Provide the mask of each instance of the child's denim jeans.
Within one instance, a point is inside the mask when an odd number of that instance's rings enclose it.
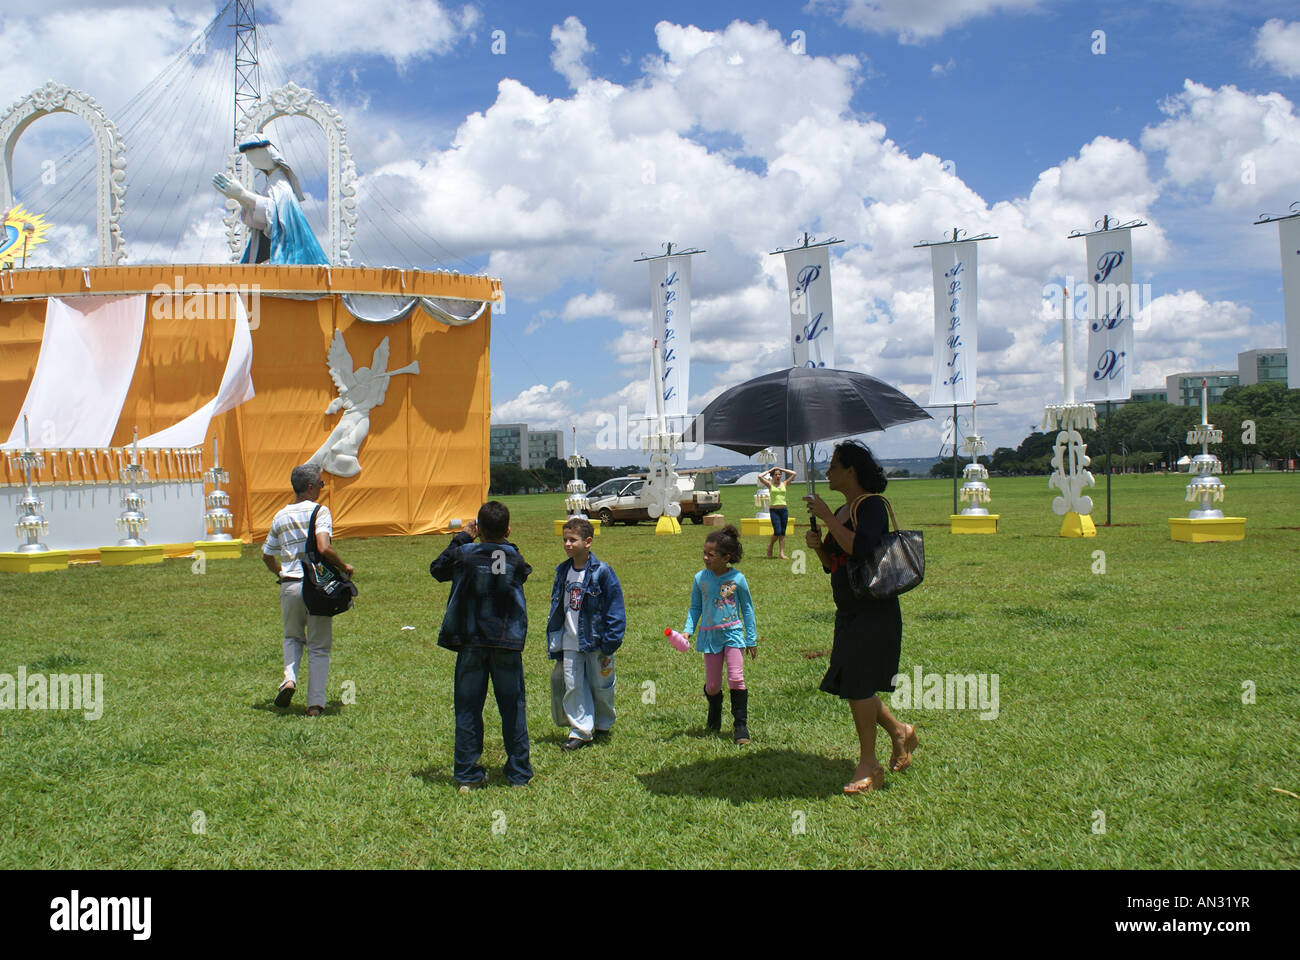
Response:
[[[454,759],[454,777],[457,783],[474,783],[486,779],[486,772],[479,762],[483,748],[483,709],[490,677],[502,723],[502,735],[507,758],[503,774],[512,785],[526,783],[534,776],[530,764],[522,658],[521,652],[489,647],[465,647],[458,651],[454,679],[455,736]]]

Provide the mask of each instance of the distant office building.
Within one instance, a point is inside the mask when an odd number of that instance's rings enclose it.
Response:
[[[1202,380],[1207,380],[1208,399],[1211,404],[1221,402],[1223,393],[1228,387],[1240,385],[1241,379],[1236,371],[1215,370],[1209,371],[1179,373],[1166,377],[1167,402],[1175,405],[1200,407]]]
[[[1244,386],[1272,382],[1279,382],[1286,386],[1288,379],[1287,351],[1285,347],[1258,349],[1238,353],[1238,372],[1240,384]]]
[[[1130,398],[1125,402],[1132,403],[1153,402],[1168,403],[1168,391],[1164,388],[1140,388],[1131,390]]]
[[[490,424],[490,442],[489,455],[490,465],[512,464],[525,470],[542,468],[550,457],[564,458],[562,431],[529,431],[525,423],[498,424]]]
[[[529,461],[534,468],[544,467],[548,459],[555,458],[564,459],[562,432],[557,430],[551,431],[530,431],[528,435]]]
[[[527,470],[528,438],[527,425],[522,423],[490,424],[490,436],[489,459],[491,465],[512,464]]]

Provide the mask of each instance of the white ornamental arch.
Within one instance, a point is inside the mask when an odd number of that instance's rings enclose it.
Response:
[[[120,228],[120,221],[126,193],[126,161],[124,144],[115,126],[95,100],[87,94],[51,80],[14,102],[0,118],[0,144],[3,150],[3,162],[0,166],[0,210],[8,210],[15,204],[13,177],[13,153],[19,138],[34,121],[49,114],[65,112],[78,116],[88,125],[94,138],[97,154],[96,220],[100,265],[115,265],[124,262],[127,256]]]
[[[312,91],[291,82],[264,95],[249,112],[237,129],[236,142],[241,143],[261,138],[266,125],[281,116],[304,116],[314,121],[322,130],[328,143],[329,153],[327,210],[329,235],[326,250],[333,265],[351,265],[350,247],[355,235],[357,217],[356,208],[357,176],[342,117],[332,106],[316,97]],[[240,221],[238,204],[229,199],[224,220],[232,259],[239,260],[248,242],[248,228]],[[231,155],[226,174],[237,178],[246,188],[253,189],[254,169],[236,149]],[[291,166],[295,158],[287,157]]]

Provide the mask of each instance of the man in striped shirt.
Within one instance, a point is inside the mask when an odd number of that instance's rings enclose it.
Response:
[[[263,550],[263,561],[281,586],[281,610],[283,625],[284,676],[274,701],[277,707],[287,708],[296,689],[298,670],[305,645],[308,654],[309,678],[307,716],[318,716],[324,711],[332,636],[332,617],[309,615],[302,597],[302,569],[311,514],[324,487],[319,468],[311,463],[295,467],[291,473],[291,486],[296,499],[275,514]],[[332,517],[328,508],[321,504],[316,519],[316,548],[321,557],[351,577],[354,568],[342,560],[331,545]]]

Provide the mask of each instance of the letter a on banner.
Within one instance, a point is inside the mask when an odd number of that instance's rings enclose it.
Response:
[[[654,390],[658,389],[663,396],[665,417],[670,420],[687,417],[687,400],[689,384],[690,346],[690,310],[691,256],[670,256],[653,259],[649,262],[652,305],[651,337],[659,342],[660,375],[658,385],[654,381],[654,371],[650,372],[651,389],[647,397],[646,418],[653,419],[658,415]]]
[[[931,396],[930,405],[961,405],[975,402],[977,338],[977,246],[975,242],[960,242],[931,245],[935,321]]]
[[[1288,357],[1288,389],[1300,388],[1300,217],[1283,220],[1278,224],[1281,248],[1286,338]]]
[[[1087,402],[1125,400],[1130,398],[1130,372],[1134,359],[1134,338],[1131,233],[1129,229],[1103,230],[1087,236],[1089,324],[1086,398]]]
[[[792,249],[784,253],[790,294],[792,366],[834,367],[834,345],[832,299],[828,246]]]

